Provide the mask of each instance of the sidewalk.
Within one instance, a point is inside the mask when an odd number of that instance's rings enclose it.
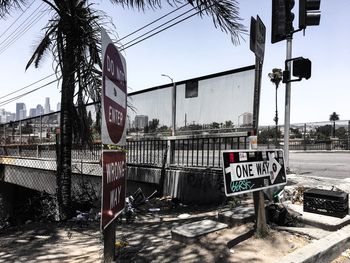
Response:
[[[219,211],[224,211],[223,207],[201,208],[187,207],[183,209],[170,209],[166,211],[148,211],[138,214],[135,222],[130,224],[125,223],[117,224],[116,235],[117,244],[127,244],[117,249],[120,262],[157,262],[161,263],[174,262],[202,262],[206,263],[217,262],[269,262],[328,262],[350,247],[350,226],[348,225],[337,231],[331,232],[309,227],[289,228],[274,227],[266,238],[262,239],[252,236],[232,247],[228,246],[243,236],[253,228],[253,224],[248,222],[208,234],[197,239],[192,243],[187,244],[173,240],[171,234],[173,228],[188,223],[206,219],[216,220]],[[29,262],[78,262],[85,263],[101,261],[102,253],[101,235],[98,222],[90,222],[83,226],[76,223],[63,224],[51,223],[29,223],[17,229],[13,228],[0,232],[0,263]],[[291,174],[288,187],[296,187],[306,184],[306,186],[319,185],[323,187],[329,187],[326,181],[313,177],[306,181],[304,177]],[[341,189],[347,189],[348,184],[334,184]],[[244,208],[253,205],[249,196],[250,202],[244,204]],[[335,218],[327,218],[325,222],[333,220]],[[315,219],[320,216],[314,214]]]

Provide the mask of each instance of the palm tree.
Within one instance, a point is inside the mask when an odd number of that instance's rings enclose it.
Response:
[[[329,120],[333,122],[332,137],[335,137],[335,121],[338,121],[339,119],[339,114],[338,114],[335,112],[334,112],[330,115]]]
[[[88,101],[100,101],[101,51],[100,26],[103,21],[103,14],[93,8],[93,1],[81,0],[41,0],[52,9],[52,16],[44,29],[45,33],[29,61],[26,68],[33,64],[37,68],[45,52],[51,52],[57,65],[56,74],[61,83],[61,105],[60,128],[59,149],[57,159],[57,196],[60,218],[64,220],[71,217],[71,158],[72,140],[82,143],[92,143],[91,130],[87,128],[88,120],[84,104]],[[230,35],[233,43],[239,43],[241,35],[245,31],[238,14],[238,3],[234,0],[167,0],[166,3],[170,5],[188,2],[198,10],[200,16],[209,14],[213,19],[214,25]],[[158,0],[109,0],[113,3],[119,4],[126,8],[130,7],[140,10],[161,8],[163,3]],[[24,7],[30,4],[31,0],[1,0],[0,5],[0,18],[5,18],[13,10]]]
[[[272,73],[269,73],[268,76],[269,77],[271,82],[275,84],[276,91],[275,94],[275,119],[274,117],[275,125],[275,144],[277,148],[278,146],[278,114],[277,93],[279,85],[282,79],[282,70],[277,68],[272,69]]]

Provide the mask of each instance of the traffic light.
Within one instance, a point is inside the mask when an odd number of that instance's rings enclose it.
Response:
[[[295,4],[295,1],[293,0],[286,0],[286,26],[287,34],[289,34],[294,31],[293,22],[293,21],[295,17],[294,12],[293,14],[292,10]]]
[[[300,29],[304,29],[308,26],[316,26],[320,24],[320,19],[321,15],[320,8],[320,4],[321,0],[299,0],[299,27]]]
[[[301,57],[302,58],[297,58],[293,60],[293,67],[292,65],[293,75],[294,77],[298,77],[299,79],[306,78],[304,79],[309,79],[311,76],[311,61],[308,59],[303,58]]]
[[[286,39],[286,36],[292,33],[294,29],[293,27],[294,13],[292,12],[295,2],[294,0],[272,0],[272,26],[271,39],[271,43],[275,43],[283,40]]]

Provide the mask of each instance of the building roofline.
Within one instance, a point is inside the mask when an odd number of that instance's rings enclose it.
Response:
[[[178,85],[180,85],[184,84],[189,81],[199,81],[227,75],[237,73],[251,70],[255,69],[255,65],[252,65],[244,67],[235,69],[234,69],[216,73],[203,76],[185,80],[174,82]],[[159,86],[149,88],[133,92],[128,93],[128,96],[130,96],[144,93],[165,88],[170,87],[172,86],[171,82],[170,84],[166,84]]]

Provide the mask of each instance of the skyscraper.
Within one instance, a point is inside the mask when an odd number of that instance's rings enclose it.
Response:
[[[51,109],[50,111],[50,99],[51,98],[47,97],[45,99],[44,114],[46,114],[50,113]]]
[[[16,103],[16,120],[20,120],[24,118],[26,118],[26,107],[24,103]]]
[[[33,117],[37,116],[36,109],[37,108],[30,108],[29,113],[29,117]]]
[[[38,104],[36,108],[36,116],[39,116],[44,114],[44,109],[42,105],[40,104]]]
[[[6,121],[6,113],[5,109],[0,109],[0,123],[5,123]]]

